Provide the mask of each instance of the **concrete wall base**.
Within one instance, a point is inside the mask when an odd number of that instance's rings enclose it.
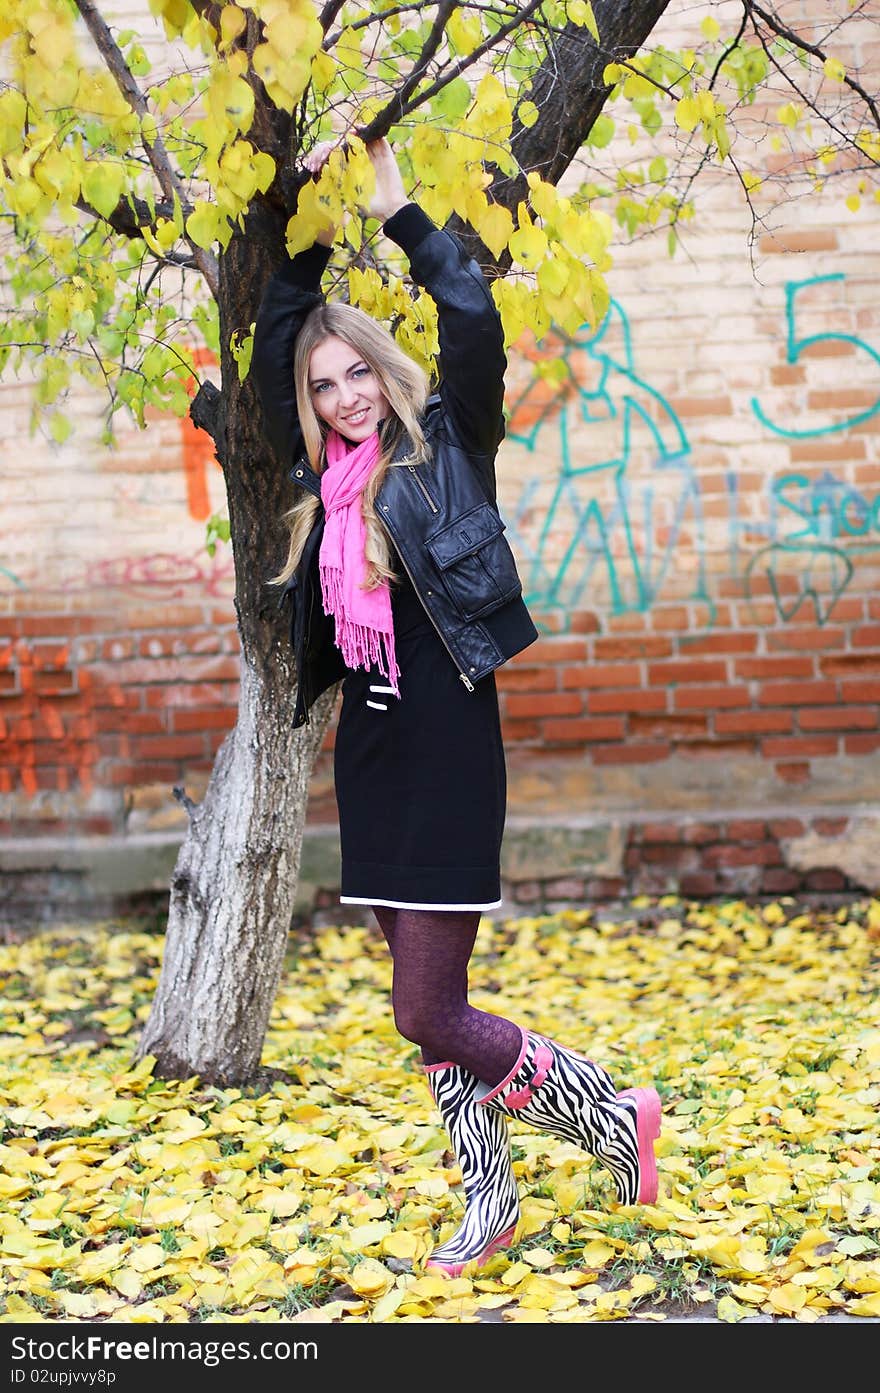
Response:
[[[678,895],[699,900],[720,897],[772,898],[788,895],[880,894],[880,807],[825,808],[763,809],[711,819],[680,813],[644,821],[633,818],[508,818],[502,864],[504,901],[494,918],[536,914],[641,895]],[[0,839],[0,931],[8,936],[66,920],[104,918],[115,914],[154,913],[159,924],[167,906],[168,887],[181,839],[179,829],[119,837]],[[363,916],[359,907],[339,906],[339,845],[336,825],[319,824],[306,829],[295,909],[297,922],[348,922]]]

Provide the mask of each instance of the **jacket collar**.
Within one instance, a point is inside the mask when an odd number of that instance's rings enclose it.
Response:
[[[320,477],[312,468],[307,456],[303,454],[297,461],[289,473],[290,479],[298,486],[306,489],[319,498],[321,493]],[[392,461],[397,463],[412,455],[414,448],[412,440],[405,430],[392,453]],[[429,405],[434,401],[430,398]]]

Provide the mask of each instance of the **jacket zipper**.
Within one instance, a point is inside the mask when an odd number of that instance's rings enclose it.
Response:
[[[423,607],[429,619],[456,667],[458,667],[458,660],[446,641],[439,627],[423,602]],[[418,595],[419,591],[402,552],[398,549],[398,553],[411,582]],[[464,672],[459,671],[458,675],[467,690],[472,693],[475,689],[473,684]],[[390,531],[386,525],[386,530]]]
[[[436,504],[414,465],[410,464],[407,467],[422,493],[433,514],[439,514],[439,506]]]

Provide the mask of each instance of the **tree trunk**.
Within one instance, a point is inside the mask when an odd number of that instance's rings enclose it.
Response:
[[[196,1073],[206,1082],[227,1085],[251,1081],[257,1076],[270,1012],[280,982],[298,875],[310,775],[333,705],[334,689],[319,700],[310,724],[292,732],[290,697],[278,701],[258,672],[243,661],[238,720],[219,751],[203,803],[194,812],[173,873],[164,957],[159,985],[136,1054],[156,1056],[156,1073],[165,1078],[184,1078]]]
[[[280,567],[288,542],[281,515],[294,499],[285,462],[274,460],[263,436],[256,392],[247,378],[242,385],[227,346],[233,330],[246,330],[254,320],[267,276],[284,258],[283,214],[256,205],[220,260],[220,294],[222,405],[214,415],[215,442],[226,480],[236,581],[235,600],[242,649],[238,723],[222,743],[201,805],[189,804],[190,824],[173,873],[162,972],[149,1016],[137,1048],[137,1058],[154,1055],[156,1074],[169,1079],[198,1075],[205,1081],[229,1086],[255,1080],[270,1013],[279,984],[297,885],[310,777],[335,701],[334,687],[313,707],[310,724],[292,731],[295,681],[285,613],[279,613],[277,594],[266,582]]]

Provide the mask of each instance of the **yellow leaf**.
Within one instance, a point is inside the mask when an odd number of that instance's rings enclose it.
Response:
[[[713,41],[717,39],[720,33],[720,26],[717,20],[711,16],[706,16],[701,22],[701,30],[703,34],[708,40]]]
[[[724,1295],[719,1301],[716,1308],[716,1313],[719,1319],[728,1323],[735,1323],[743,1319],[749,1314],[746,1308],[740,1305],[730,1295]]]
[[[378,1261],[368,1258],[357,1264],[348,1277],[348,1283],[357,1294],[363,1296],[381,1296],[393,1286],[394,1280],[393,1275]]]
[[[832,56],[826,58],[823,66],[825,75],[831,80],[840,83],[844,82],[846,75],[846,70],[845,66],[841,60]]]
[[[382,1252],[400,1259],[413,1259],[417,1254],[421,1245],[418,1237],[413,1233],[402,1229],[391,1233],[382,1240]]]

